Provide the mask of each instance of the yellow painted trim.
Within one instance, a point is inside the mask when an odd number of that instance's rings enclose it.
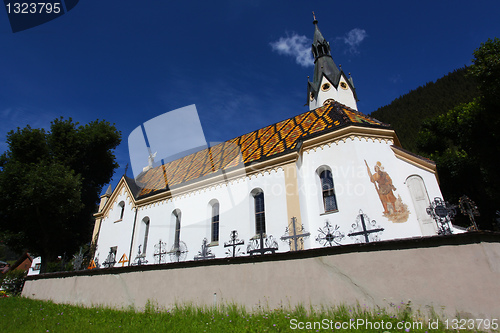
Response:
[[[348,139],[352,137],[364,138],[368,138],[385,141],[391,141],[397,146],[401,146],[396,134],[392,129],[375,128],[369,127],[363,127],[351,125],[347,127],[321,135],[317,137],[306,140],[303,144],[303,150],[309,150],[330,143]]]
[[[437,173],[437,169],[435,163],[431,162],[432,161],[427,161],[417,156],[415,156],[409,153],[391,146],[391,148],[397,158],[398,158],[413,165],[433,173]]]
[[[289,233],[293,235],[293,229],[292,218],[295,217],[296,219],[296,227],[301,226],[302,224],[301,219],[301,215],[299,193],[298,181],[297,172],[298,172],[297,167],[295,161],[293,161],[283,166],[284,173],[285,177],[285,189],[287,209],[287,213]],[[298,243],[298,250],[303,250],[303,243]],[[295,247],[291,247],[290,250],[294,252]]]
[[[436,164],[432,161],[427,161],[421,157],[415,156],[407,152],[392,146],[391,147],[396,157],[404,161],[422,169],[434,174],[439,185],[440,183],[438,176]]]

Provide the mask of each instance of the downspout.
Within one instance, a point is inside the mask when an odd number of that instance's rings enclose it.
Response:
[[[132,253],[133,239],[134,241],[135,228],[136,224],[137,214],[138,209],[136,205],[135,210],[135,214],[133,226],[131,241],[130,247],[129,258],[129,262],[128,266],[130,266],[132,261],[131,255]]]

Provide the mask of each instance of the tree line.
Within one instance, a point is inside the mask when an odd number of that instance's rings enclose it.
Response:
[[[458,203],[460,197],[466,195],[477,203],[480,215],[477,219],[480,229],[498,230],[500,226],[498,223],[500,206],[500,189],[499,178],[496,174],[499,154],[500,118],[498,113],[500,109],[500,40],[496,38],[483,43],[473,54],[472,65],[457,70],[436,81],[420,87],[397,99],[390,104],[375,111],[370,115],[377,119],[392,124],[404,148],[431,159],[436,162],[442,192],[445,199],[453,203]],[[458,215],[456,223],[466,226],[471,222],[462,216]]]

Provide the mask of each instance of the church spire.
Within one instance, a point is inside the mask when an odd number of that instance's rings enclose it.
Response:
[[[355,93],[351,78],[347,78],[343,71],[337,67],[332,58],[330,45],[323,36],[318,26],[318,22],[313,11],[313,23],[315,27],[313,41],[311,49],[314,57],[314,62],[315,66],[314,71],[313,82],[308,82],[308,104],[311,110],[321,106],[332,101],[336,101],[357,110]]]

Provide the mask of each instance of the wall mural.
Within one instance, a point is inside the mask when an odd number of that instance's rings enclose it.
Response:
[[[374,185],[384,209],[383,216],[394,223],[402,223],[408,220],[409,213],[407,205],[403,203],[399,193],[396,198],[394,193],[397,189],[395,188],[389,175],[384,169],[380,161],[377,161],[374,167],[374,173],[373,175],[365,159],[365,162],[370,180]]]

